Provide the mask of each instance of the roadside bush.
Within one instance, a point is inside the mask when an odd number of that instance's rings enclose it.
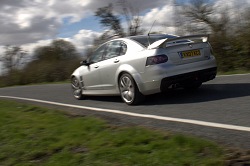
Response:
[[[18,85],[22,85],[34,83],[51,82],[65,81],[65,80],[69,79],[71,74],[79,65],[80,60],[79,55],[76,50],[74,46],[69,42],[62,40],[55,40],[48,46],[38,47],[35,51],[33,56],[35,60],[32,61],[27,64],[21,69],[12,69],[0,77],[0,87],[7,86]]]

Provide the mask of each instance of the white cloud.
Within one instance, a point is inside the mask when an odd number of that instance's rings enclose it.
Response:
[[[84,30],[81,30],[75,35],[70,38],[59,38],[70,42],[71,42],[82,55],[88,48],[92,46],[92,44],[93,40],[101,34],[100,32],[90,31],[92,30],[88,30],[82,29]],[[40,40],[36,42],[32,43],[29,43],[22,45],[22,48],[26,51],[30,53],[31,56],[35,48],[45,46],[50,45],[50,43],[54,40],[50,39],[46,39],[48,40]],[[0,51],[3,50],[3,46],[2,49],[0,46]]]
[[[97,8],[105,6],[111,3],[118,4],[112,0],[46,0],[48,1],[40,0],[10,0],[0,0],[0,20],[1,24],[0,29],[0,37],[1,35],[0,45],[21,45],[27,43],[35,42],[39,40],[43,40],[47,38],[55,38],[58,32],[58,30],[63,24],[64,17],[65,19],[66,17],[69,23],[77,22],[91,14],[92,15]],[[164,0],[157,0],[153,1],[149,0],[127,0],[132,7],[136,10],[142,12],[146,9],[159,6],[160,5],[165,4]],[[121,11],[121,6],[120,8],[116,6],[114,9],[116,12]]]
[[[37,1],[20,0],[17,4],[5,0],[0,2],[0,21],[2,24],[0,28],[0,34],[1,38],[0,45],[5,45],[9,44],[14,45],[19,45],[31,42],[35,42],[38,40],[42,40],[48,38],[53,38],[57,35],[58,29],[62,26],[64,18],[68,18],[71,23],[80,21],[84,17],[88,15],[89,11],[86,7],[90,2],[90,0],[84,0],[80,1],[76,0],[53,0],[47,1],[35,0]]]
[[[70,42],[74,44],[79,51],[80,53],[84,53],[87,49],[91,47],[94,39],[101,35],[101,33],[100,32],[90,31],[92,30],[87,30],[83,29],[78,32],[79,33],[75,35],[71,38],[61,38],[63,39]]]
[[[81,54],[84,54],[85,51],[92,46],[92,43],[95,38],[101,35],[101,33],[100,32],[96,32],[91,30],[87,30],[83,29],[84,30],[81,30],[75,35],[70,38],[59,38],[70,42],[71,42]],[[35,48],[45,46],[50,45],[53,40],[54,39],[48,39],[46,40],[39,40],[35,42],[31,43],[27,43],[22,45],[22,49],[28,52],[31,57]],[[4,46],[0,46],[0,55],[2,55],[3,54],[5,50]]]
[[[52,39],[47,39],[49,40],[40,40],[36,42],[32,43],[29,43],[22,45],[22,49],[28,52],[29,52],[29,53],[31,56],[35,48],[49,45],[52,41]]]
[[[0,43],[0,47],[3,45],[18,45],[29,51],[34,47],[46,44],[55,39],[58,33],[59,29],[63,26],[64,22],[63,22],[66,18],[68,24],[79,21],[83,18],[93,15],[97,8],[105,6],[112,2],[112,3],[116,4],[117,1],[111,0],[46,0],[48,1],[40,0],[0,0],[0,20],[1,24],[0,29],[0,34],[1,38]],[[175,0],[135,0],[127,0],[134,10],[138,10],[139,12],[144,13],[141,17],[143,21],[142,27],[148,32],[154,21],[157,20],[152,30],[153,31],[160,31],[166,33],[175,33],[174,18],[174,7],[171,3]],[[100,33],[89,30],[83,29],[73,36],[65,39],[73,43],[79,50],[83,51],[85,47],[89,47],[94,37],[100,35]],[[238,10],[250,6],[250,0],[214,0],[216,6],[228,6],[229,9],[234,9],[234,12],[240,11]],[[118,13],[121,11],[121,7],[115,6],[114,10]]]
[[[174,20],[174,6],[170,3],[160,8],[154,8],[149,11],[146,15],[142,17],[143,24],[142,25],[147,31],[148,32],[152,26],[152,32],[159,32],[171,34],[175,33]],[[153,27],[154,20],[155,22],[154,26]]]

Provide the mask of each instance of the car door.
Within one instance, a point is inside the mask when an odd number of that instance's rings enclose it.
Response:
[[[81,74],[83,79],[84,87],[87,90],[101,90],[102,88],[102,82],[100,76],[100,64],[103,59],[103,55],[105,54],[106,44],[104,44],[95,51],[93,53],[87,61],[88,61],[89,65],[84,67],[81,72],[83,74]]]
[[[107,44],[106,51],[105,55],[103,56],[103,60],[100,64],[100,75],[102,83],[103,89],[106,90],[115,90],[116,86],[116,81],[117,83],[116,76],[116,72],[120,64],[121,56],[125,54],[127,49],[127,45],[122,41],[112,41]]]

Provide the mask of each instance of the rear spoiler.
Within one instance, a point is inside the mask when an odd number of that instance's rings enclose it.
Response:
[[[184,40],[190,40],[199,39],[203,41],[201,42],[207,42],[209,37],[209,35],[207,34],[201,35],[201,34],[199,35],[192,35],[179,37],[168,39],[169,38],[159,40],[151,44],[146,48],[151,49],[153,49],[163,47],[166,43],[170,42],[175,43],[179,42],[177,41],[182,42]]]

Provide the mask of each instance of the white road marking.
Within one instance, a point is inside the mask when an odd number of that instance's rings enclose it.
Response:
[[[106,109],[100,108],[91,107],[76,105],[67,104],[63,103],[47,101],[35,99],[18,97],[10,96],[0,96],[0,98],[6,98],[22,100],[31,101],[36,102],[49,104],[61,106],[76,108],[85,109],[100,112],[106,112],[111,113],[124,115],[136,117],[154,119],[159,120],[176,122],[192,124],[203,126],[218,128],[229,129],[231,130],[246,131],[250,132],[250,127],[248,127],[233,125],[217,123],[203,121],[187,119],[176,118],[159,116],[155,115],[145,114],[134,113],[121,111],[119,110]]]

